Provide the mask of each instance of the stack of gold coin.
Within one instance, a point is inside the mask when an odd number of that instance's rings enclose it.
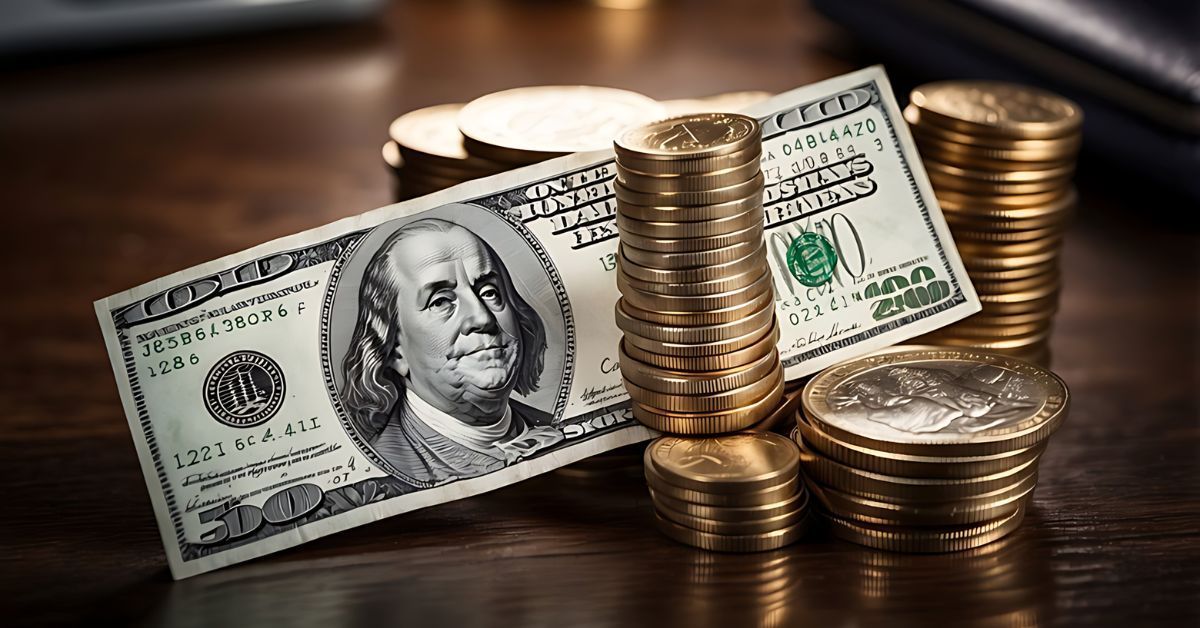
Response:
[[[776,347],[779,333],[763,234],[763,175],[760,167],[761,129],[755,119],[735,114],[708,113],[687,115],[629,129],[615,140],[617,175],[615,190],[619,236],[617,284],[622,297],[615,306],[616,325],[625,333],[620,347],[620,368],[638,420],[654,429],[677,434],[712,434],[743,430],[769,417],[779,406],[785,382]]]
[[[587,86],[538,86],[512,89],[485,95],[470,102],[459,112],[457,124],[465,139],[465,148],[471,155],[513,168],[576,152],[603,150],[610,146],[613,138],[625,128],[646,123],[664,116],[666,109],[655,100],[638,93],[614,88]]]
[[[458,115],[463,104],[447,104],[423,108],[405,114],[395,119],[389,127],[390,140],[383,147],[383,157],[396,176],[397,198],[401,200],[424,195],[473,179],[490,175],[509,169],[508,165],[469,155],[464,147],[464,139],[457,126]]]
[[[962,258],[983,305],[982,312],[922,339],[931,343],[987,349],[1045,364],[1049,363],[1048,340],[1059,294],[1058,260],[1063,234],[1073,213],[1077,198],[1071,182],[1081,138],[1081,108],[1064,98],[1036,88],[989,81],[950,81],[925,85],[915,89],[903,114],[910,124],[936,194]]]
[[[1048,439],[1065,418],[1070,403],[1066,386],[1056,375],[1029,362],[989,352],[953,347],[914,346],[892,348],[832,367],[816,375],[807,385],[793,438],[801,445],[801,465],[805,478],[835,536],[879,549],[913,552],[950,552],[980,546],[1005,536],[1020,525],[1038,478],[1038,465]]]
[[[667,436],[655,440],[646,449],[644,467],[659,528],[668,536],[680,542],[711,551],[744,552],[777,549],[798,540],[808,528],[808,494],[799,478],[799,450],[790,439],[770,432],[744,432],[714,437],[694,438]]]

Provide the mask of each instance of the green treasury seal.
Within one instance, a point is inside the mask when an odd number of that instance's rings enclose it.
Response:
[[[804,285],[810,287],[820,286],[830,281],[837,263],[837,256],[833,247],[827,238],[819,234],[811,232],[805,232],[793,240],[787,251],[787,264],[792,275]]]

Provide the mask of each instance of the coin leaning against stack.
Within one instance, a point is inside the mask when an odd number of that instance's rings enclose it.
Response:
[[[1038,465],[1048,439],[1067,417],[1070,396],[1061,378],[1027,361],[972,349],[926,346],[890,348],[825,370],[808,382],[793,438],[800,446],[803,475],[833,533],[840,538],[879,549],[909,552],[951,552],[978,547],[1007,535],[1020,525],[1038,479]]]
[[[989,81],[949,81],[924,85],[913,90],[905,113],[942,209],[983,307],[982,312],[920,339],[935,344],[981,348],[1047,364],[1049,360],[1048,340],[1058,303],[1059,285],[1058,260],[1063,234],[1074,212],[1077,194],[1070,183],[1081,138],[1082,112],[1077,105],[1059,96],[1032,87]]]
[[[617,285],[622,296],[615,305],[615,319],[624,335],[619,347],[621,370],[636,419],[659,431],[690,435],[724,433],[748,428],[776,412],[783,394],[784,378],[776,345],[779,333],[763,234],[761,128],[755,119],[735,114],[709,113],[681,116],[629,129],[616,138],[616,191],[619,238]]]
[[[762,551],[780,548],[802,538],[809,526],[809,496],[799,477],[799,450],[789,438],[768,432],[744,432],[707,438],[661,437],[648,445],[644,458],[644,466],[658,526],[663,533],[676,541],[711,551],[739,552]]]

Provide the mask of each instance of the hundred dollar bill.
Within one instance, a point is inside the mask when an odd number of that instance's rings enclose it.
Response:
[[[572,155],[383,208],[266,244],[153,281],[95,304],[173,574],[178,579],[250,559],[377,519],[486,492],[655,434],[633,421],[618,369],[618,331],[613,318],[617,239],[611,151]],[[763,121],[766,225],[781,329],[780,349],[788,379],[943,326],[979,309],[883,71],[871,68],[776,96],[750,110]]]

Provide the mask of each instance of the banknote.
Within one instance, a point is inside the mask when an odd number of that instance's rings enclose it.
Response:
[[[172,573],[181,579],[386,517],[496,489],[607,450],[655,436],[632,418],[618,368],[618,331],[613,316],[617,243],[612,153],[605,151],[572,155],[456,187],[273,241],[139,286],[95,304]],[[948,324],[979,309],[882,68],[871,68],[779,95],[749,110],[763,122],[766,231],[781,326],[780,350],[789,380]]]

